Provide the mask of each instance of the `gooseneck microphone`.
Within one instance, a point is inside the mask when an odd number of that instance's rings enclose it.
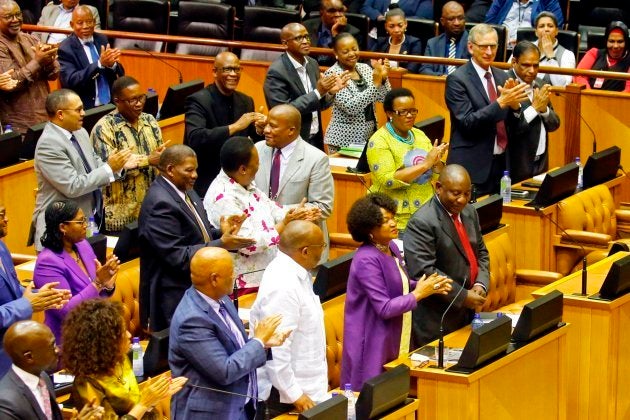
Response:
[[[259,270],[247,271],[249,272],[238,273],[234,281],[233,292],[233,303],[237,311],[238,311],[238,293],[240,289],[238,286],[238,282],[237,281],[238,277],[258,272],[264,271],[266,269],[257,269]]]
[[[153,58],[159,61],[177,71],[179,79],[179,84],[183,83],[183,76],[181,71],[177,68],[154,54],[148,50],[142,47],[137,43],[134,43],[134,47],[144,52],[149,55]]]
[[[438,351],[438,362],[437,369],[444,369],[444,328],[443,324],[446,315],[463,290],[467,290],[465,286],[468,282],[468,278],[465,277],[461,287],[448,306],[441,317],[439,330]]]
[[[243,394],[224,390],[215,388],[198,385],[189,383],[186,383],[186,386],[188,386],[199,389],[202,389],[213,392],[237,396],[248,398],[250,398],[256,401],[261,402],[265,401],[266,400],[247,394]]]
[[[536,212],[540,213],[544,217],[546,218],[562,232],[572,243],[576,245],[581,249],[582,253],[582,268],[581,289],[581,293],[574,293],[574,295],[579,296],[587,296],[587,265],[586,250],[582,244],[577,241],[562,227],[558,223],[554,221],[552,217],[546,214],[542,213],[541,208],[542,207],[536,206],[534,208]]]

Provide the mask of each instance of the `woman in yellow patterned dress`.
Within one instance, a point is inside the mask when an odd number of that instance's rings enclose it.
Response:
[[[427,201],[431,198],[433,191],[432,180],[441,170],[443,166],[441,159],[449,144],[438,145],[437,139],[433,146],[428,137],[420,130],[413,126],[418,110],[415,105],[415,99],[411,91],[405,88],[397,88],[391,90],[385,97],[383,105],[389,121],[372,135],[368,143],[367,156],[373,183],[371,190],[383,192],[395,200],[397,205],[396,221],[401,239],[410,216]]]

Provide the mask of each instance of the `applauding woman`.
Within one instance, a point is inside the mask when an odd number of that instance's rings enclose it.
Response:
[[[350,144],[364,144],[376,130],[377,126],[374,103],[382,101],[391,87],[388,79],[389,63],[386,59],[384,63],[379,60],[375,61],[373,70],[368,64],[359,63],[360,53],[357,41],[350,33],[341,33],[334,38],[333,49],[336,55],[337,61],[333,66],[326,71],[325,75],[341,75],[348,71],[350,79],[345,88],[336,93],[333,105],[332,117],[326,131],[324,141],[328,145],[328,153],[333,153]]]
[[[420,39],[406,34],[407,26],[407,22],[404,11],[399,8],[395,8],[388,11],[385,16],[385,22],[384,26],[388,36],[379,37],[371,51],[393,54],[412,55],[422,55],[422,47]],[[390,68],[399,67],[407,69],[410,73],[419,73],[420,63],[412,62],[396,62],[390,60]]]

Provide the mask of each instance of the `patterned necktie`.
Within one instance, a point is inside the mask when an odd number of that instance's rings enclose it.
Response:
[[[94,207],[94,213],[97,220],[98,226],[103,220],[103,202],[102,193],[99,187],[93,191]],[[82,161],[86,173],[90,173],[92,169],[78,141],[74,135],[71,135],[70,140],[73,145],[77,151]]]
[[[51,403],[50,398],[50,394],[46,385],[44,379],[40,378],[39,382],[37,387],[39,391],[43,401],[43,410],[45,415],[47,419],[51,420],[53,419]]]
[[[110,94],[109,86],[107,80],[103,74],[100,71],[98,77],[96,78],[98,93],[98,98],[101,106],[109,103],[111,99]],[[86,42],[85,45],[89,48],[91,55],[92,63],[98,63],[99,58],[99,54],[96,48],[96,45],[92,42]]]
[[[200,216],[197,212],[193,203],[187,193],[185,193],[185,201],[192,213],[201,231],[205,243],[210,242],[210,236]]]
[[[470,267],[470,285],[463,285],[469,289],[473,285],[478,273],[478,268],[477,259],[475,254],[470,243],[470,241],[465,228],[462,223],[459,219],[458,214],[454,214],[451,216],[457,232],[467,257]]]
[[[269,196],[272,200],[276,200],[279,187],[280,174],[281,162],[281,149],[275,149],[273,157],[271,170],[270,175],[269,192]]]
[[[451,59],[455,59],[456,57],[456,39],[455,37],[451,37],[450,39],[448,53],[448,58]],[[456,70],[457,66],[452,65],[448,65],[447,70],[448,74],[450,74]]]
[[[500,121],[496,123],[497,139],[497,144],[502,150],[506,149],[508,143],[508,139],[507,135],[504,121],[500,119]],[[497,101],[497,93],[494,86],[492,74],[488,70],[484,76],[486,80],[488,96],[491,103]]]

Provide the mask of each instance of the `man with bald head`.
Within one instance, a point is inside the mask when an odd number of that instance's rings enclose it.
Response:
[[[264,130],[265,142],[258,142],[256,146],[259,157],[259,169],[255,178],[256,185],[272,199],[284,206],[296,206],[306,197],[306,206],[317,206],[321,212],[321,219],[318,224],[324,232],[324,236],[328,242],[326,220],[332,212],[334,192],[334,184],[327,156],[320,150],[304,141],[300,135],[300,126],[301,116],[298,110],[291,105],[285,104],[272,108],[269,113],[266,126]],[[322,256],[322,261],[326,261],[328,254],[327,249]]]
[[[442,8],[440,22],[444,30],[441,34],[428,40],[425,52],[426,56],[440,57],[458,59],[468,59],[470,56],[467,46],[468,38],[468,32],[465,28],[465,18],[464,9],[460,3],[456,1],[448,1]],[[420,73],[434,75],[446,75],[455,71],[458,66],[448,66],[441,64],[433,64],[427,63],[421,65]]]
[[[311,145],[323,150],[323,137],[321,121],[321,111],[328,108],[332,105],[335,95],[345,84],[349,78],[349,74],[344,74],[340,77],[336,75],[321,77],[318,62],[309,56],[311,41],[308,31],[304,26],[298,23],[289,23],[282,28],[281,35],[281,41],[287,50],[271,64],[267,73],[263,88],[268,108],[270,109],[280,104],[289,104],[295,107],[301,115],[301,124],[297,133]]]
[[[70,25],[73,30],[72,34],[59,45],[59,61],[61,68],[61,75],[60,79],[62,87],[74,90],[81,98],[85,109],[107,104],[111,102],[111,87],[114,81],[125,74],[124,68],[119,61],[121,52],[117,49],[110,47],[106,36],[94,32],[96,22],[91,7],[80,5],[74,8]]]
[[[150,330],[159,331],[168,327],[177,306],[185,292],[190,286],[190,263],[194,254],[203,247],[211,246],[234,250],[249,246],[255,243],[253,239],[236,236],[246,215],[235,215],[222,219],[220,230],[211,225],[201,200],[193,189],[197,176],[197,160],[195,152],[187,145],[176,145],[167,148],[162,152],[158,166],[160,174],[151,185],[141,206],[138,224],[138,234],[141,247],[140,264],[140,320],[143,327],[148,325]]]
[[[291,331],[275,332],[283,317],[275,314],[251,324],[252,339],[248,339],[235,307],[227,296],[232,290],[234,278],[232,256],[222,248],[205,247],[198,250],[193,257],[190,264],[192,286],[185,293],[175,312],[170,329],[169,354],[169,365],[174,375],[187,377],[193,386],[186,387],[171,399],[171,416],[173,420],[184,419],[189,420],[215,418],[234,419],[253,419],[256,411],[257,392],[256,369],[265,364],[268,356],[266,349],[282,344]]]
[[[4,349],[13,362],[12,367],[0,382],[0,418],[28,420],[34,419],[49,420],[61,420],[62,416],[55,399],[54,388],[46,370],[55,369],[57,365],[58,351],[52,331],[44,324],[29,320],[16,322],[9,328],[4,336]]]
[[[241,71],[240,61],[234,53],[225,51],[218,54],[214,62],[214,83],[210,84],[203,89],[191,95],[186,99],[185,108],[185,119],[186,131],[184,143],[190,146],[197,154],[199,162],[198,177],[194,187],[200,197],[204,196],[210,184],[218,174],[221,168],[219,158],[221,147],[227,139],[236,136],[249,136],[252,140],[257,141],[262,139],[265,120],[261,105],[256,113],[253,100],[250,96],[236,90],[240,81]]]
[[[311,222],[299,220],[289,222],[280,236],[279,251],[277,255],[264,272],[256,300],[250,313],[250,320],[253,324],[267,316],[278,313],[282,315],[281,329],[294,331],[281,347],[274,349],[273,358],[264,366],[258,370],[260,398],[268,399],[267,404],[271,417],[290,411],[303,411],[326,399],[328,386],[325,336],[322,307],[318,297],[313,291],[313,280],[310,273],[318,264],[326,245],[321,229]]]
[[[414,278],[436,273],[453,279],[452,290],[446,295],[434,295],[420,301],[413,313],[413,337],[414,349],[438,338],[441,317],[451,301],[456,300],[444,319],[444,333],[447,334],[464,326],[471,322],[474,312],[484,304],[489,285],[489,256],[480,230],[477,212],[469,203],[471,192],[471,182],[467,171],[460,165],[450,164],[443,169],[436,184],[436,193],[433,198],[417,211],[410,219],[404,237],[404,252],[408,273]]]

